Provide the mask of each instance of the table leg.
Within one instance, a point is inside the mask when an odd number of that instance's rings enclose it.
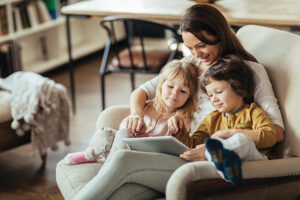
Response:
[[[75,115],[76,111],[76,107],[75,92],[74,74],[73,66],[72,51],[71,39],[70,26],[70,16],[68,15],[66,15],[66,24],[67,42],[68,49],[69,61],[68,66],[70,78],[70,86],[71,94],[72,106],[73,112]]]

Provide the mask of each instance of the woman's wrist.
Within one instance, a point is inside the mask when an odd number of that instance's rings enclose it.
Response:
[[[131,116],[129,117],[134,118],[141,119],[142,120],[143,119],[142,115],[137,113],[134,113],[129,115]]]

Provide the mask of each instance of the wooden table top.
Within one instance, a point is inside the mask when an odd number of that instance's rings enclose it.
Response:
[[[123,16],[144,18],[167,23],[179,24],[182,17],[186,11],[187,8],[195,4],[195,2],[190,0],[88,0],[65,6],[61,10],[61,12],[66,15],[84,15],[96,17],[104,17],[110,15],[119,15]],[[251,24],[279,27],[285,27],[300,26],[300,0],[217,0],[215,3],[211,4],[217,7],[224,15],[230,24],[242,25]]]

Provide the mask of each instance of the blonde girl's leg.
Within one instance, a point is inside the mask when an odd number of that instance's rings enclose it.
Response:
[[[99,159],[105,159],[107,156],[111,148],[115,135],[116,131],[114,129],[102,127],[98,130],[96,130],[86,150],[81,152],[69,153],[64,159],[65,164],[76,164],[94,162],[98,160]]]

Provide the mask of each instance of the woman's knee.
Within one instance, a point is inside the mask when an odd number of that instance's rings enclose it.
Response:
[[[133,151],[127,150],[129,151],[125,150],[119,150],[121,151],[116,151],[114,155],[113,156],[112,155],[111,162],[115,162],[124,167],[126,165],[128,165],[128,163],[132,163],[134,158]]]

